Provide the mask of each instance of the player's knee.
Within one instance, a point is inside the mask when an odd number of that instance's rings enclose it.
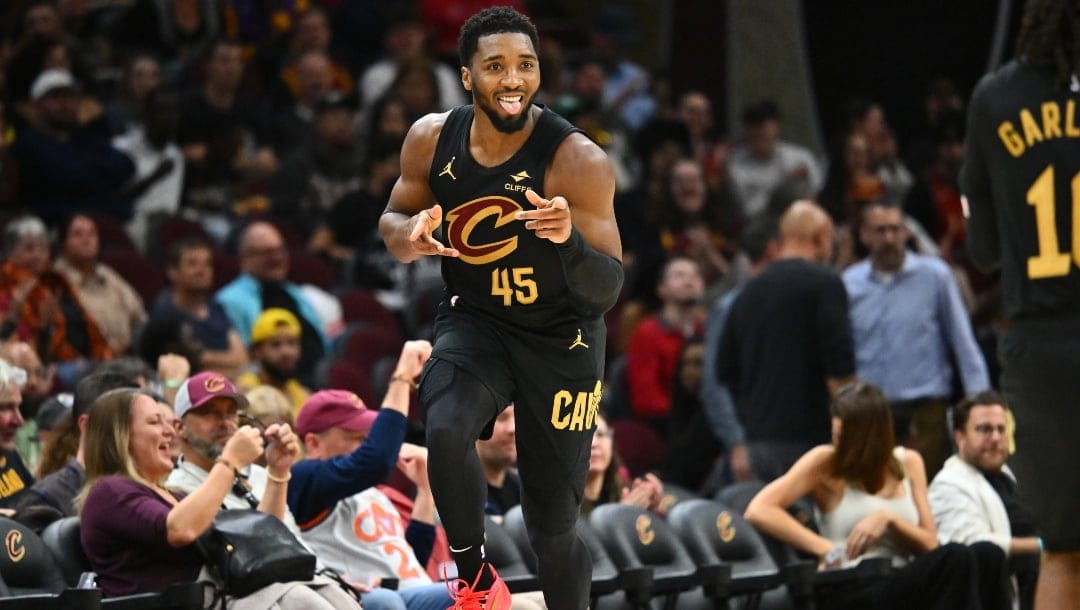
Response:
[[[529,537],[533,549],[539,559],[556,559],[560,556],[565,557],[568,549],[573,543],[576,537],[576,530],[573,524],[568,528],[561,531],[550,531],[541,525],[530,527]]]
[[[426,432],[426,440],[429,450],[437,455],[445,455],[449,452],[455,453],[471,447],[473,442],[460,427],[455,426],[451,421],[443,424],[429,422]]]

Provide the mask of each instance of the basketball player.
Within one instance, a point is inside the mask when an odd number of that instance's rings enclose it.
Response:
[[[974,261],[987,268],[1001,266],[1005,310],[1011,323],[1000,344],[1003,365],[1002,390],[1015,413],[1017,453],[1011,462],[1045,543],[1036,597],[1037,610],[1080,608],[1080,454],[1075,437],[1080,426],[1080,240],[1080,84],[1080,0],[1028,0],[1013,60],[982,79],[973,93],[969,113],[965,162],[960,180],[970,209],[967,243]]]
[[[434,352],[420,379],[420,403],[426,408],[430,481],[458,570],[454,608],[508,609],[510,592],[483,558],[486,480],[473,442],[490,437],[494,420],[506,404],[515,403],[523,507],[548,608],[563,610],[586,610],[591,579],[591,559],[575,532],[600,397],[606,335],[601,315],[615,303],[622,284],[621,245],[613,210],[614,180],[611,165],[602,150],[563,119],[532,102],[540,83],[536,30],[528,18],[505,6],[480,10],[462,26],[459,43],[462,84],[472,95],[473,104],[419,119],[410,129],[402,150],[402,173],[379,224],[388,249],[404,263],[426,255],[441,255],[446,292],[436,320]]]

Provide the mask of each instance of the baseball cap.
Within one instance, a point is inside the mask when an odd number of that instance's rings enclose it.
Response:
[[[69,416],[72,412],[73,395],[69,393],[62,393],[51,396],[44,401],[38,410],[34,418],[36,425],[39,430],[52,430],[63,421],[65,417]]]
[[[77,85],[71,73],[67,70],[59,68],[53,68],[42,71],[37,77],[32,84],[30,90],[30,97],[32,101],[36,101],[53,91],[59,89],[76,89]]]
[[[301,335],[302,330],[300,322],[294,314],[284,308],[270,308],[263,311],[256,320],[251,329],[251,343],[258,343],[274,335],[279,329],[283,329],[298,337]]]
[[[174,400],[174,410],[177,418],[183,417],[187,412],[201,407],[215,397],[222,396],[234,399],[240,408],[247,406],[247,400],[225,376],[219,373],[211,371],[205,371],[190,377],[181,384]]]
[[[322,390],[311,395],[301,408],[294,426],[296,433],[302,438],[309,433],[320,433],[335,427],[342,428],[346,430],[366,432],[370,430],[378,414],[378,410],[368,409],[354,393],[343,390]]]

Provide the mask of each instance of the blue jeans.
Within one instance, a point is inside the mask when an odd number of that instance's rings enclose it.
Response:
[[[446,610],[453,603],[444,583],[434,583],[429,585],[424,585],[395,591],[387,589],[377,588],[367,593],[362,594],[362,602],[365,610]]]

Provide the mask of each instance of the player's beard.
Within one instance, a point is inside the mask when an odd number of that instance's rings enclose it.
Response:
[[[504,118],[499,115],[497,110],[486,102],[481,102],[478,98],[474,91],[473,100],[474,107],[479,107],[489,119],[492,124],[499,132],[506,133],[514,133],[523,129],[527,122],[530,110],[535,93],[527,98],[522,100],[523,110],[519,115],[508,118]]]

